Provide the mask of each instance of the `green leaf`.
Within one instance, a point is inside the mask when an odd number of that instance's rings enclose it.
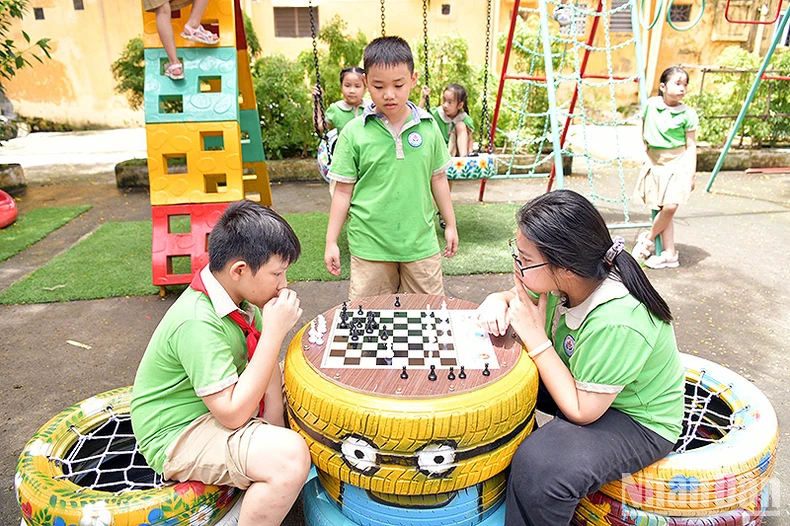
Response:
[[[29,44],[31,40],[28,34],[23,30],[22,32],[21,30],[24,39],[25,39]]]

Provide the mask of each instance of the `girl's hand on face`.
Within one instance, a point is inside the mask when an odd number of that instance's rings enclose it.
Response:
[[[532,349],[544,343],[547,338],[545,328],[547,301],[547,295],[544,293],[540,295],[537,305],[534,304],[525,287],[518,278],[514,276],[517,295],[511,302],[507,315],[510,323],[528,349]]]
[[[496,336],[501,336],[505,334],[509,325],[508,316],[508,304],[505,298],[499,294],[490,294],[477,309],[475,323],[487,332]]]

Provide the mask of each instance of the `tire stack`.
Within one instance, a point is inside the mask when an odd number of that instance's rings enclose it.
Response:
[[[605,525],[696,526],[756,526],[762,523],[763,516],[769,504],[768,482],[774,467],[778,435],[778,423],[773,407],[763,393],[749,381],[732,371],[702,358],[683,354],[682,359],[686,372],[686,408],[683,433],[673,453],[660,461],[631,476],[608,484],[582,500],[576,511],[574,524],[581,526]]]
[[[534,429],[538,374],[531,359],[519,359],[504,376],[471,391],[462,391],[445,396],[417,397],[391,397],[348,389],[319,373],[306,359],[302,350],[303,329],[292,341],[285,362],[285,378],[290,426],[306,439],[319,475],[308,483],[303,492],[306,522],[307,526],[354,525],[490,525],[503,523],[507,468],[518,445]]]

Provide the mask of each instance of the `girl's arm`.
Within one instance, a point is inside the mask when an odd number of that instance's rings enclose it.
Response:
[[[471,149],[469,145],[472,138],[471,132],[464,122],[460,122],[455,125],[456,135],[456,139],[458,155],[460,157],[467,157]]]
[[[424,109],[426,105],[426,102],[429,96],[431,91],[429,87],[428,86],[424,86],[421,92],[421,96],[419,106],[422,109]]]
[[[686,152],[689,158],[688,160],[688,164],[690,172],[689,176],[690,180],[690,185],[692,192],[695,188],[695,180],[697,160],[696,142],[695,135],[695,130],[686,131]]]

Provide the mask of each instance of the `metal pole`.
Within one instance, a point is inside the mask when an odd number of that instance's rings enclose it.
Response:
[[[786,13],[782,20],[780,25],[775,34],[770,46],[758,72],[745,102],[739,114],[735,124],[731,130],[727,140],[714,168],[705,190],[706,192],[710,192],[715,179],[722,167],[723,163],[736,134],[740,127],[747,113],[749,107],[761,83],[762,77],[766,70],[777,45],[783,34],[790,18],[790,13]]]
[[[547,86],[547,93],[549,101],[549,114],[552,131],[552,139],[555,171],[557,182],[557,187],[560,189],[564,188],[564,177],[562,163],[562,156],[560,140],[559,127],[557,116],[557,105],[554,81],[553,61],[551,46],[551,42],[548,27],[548,17],[547,0],[540,0],[539,7],[541,24],[541,37],[543,41],[545,69]]]

